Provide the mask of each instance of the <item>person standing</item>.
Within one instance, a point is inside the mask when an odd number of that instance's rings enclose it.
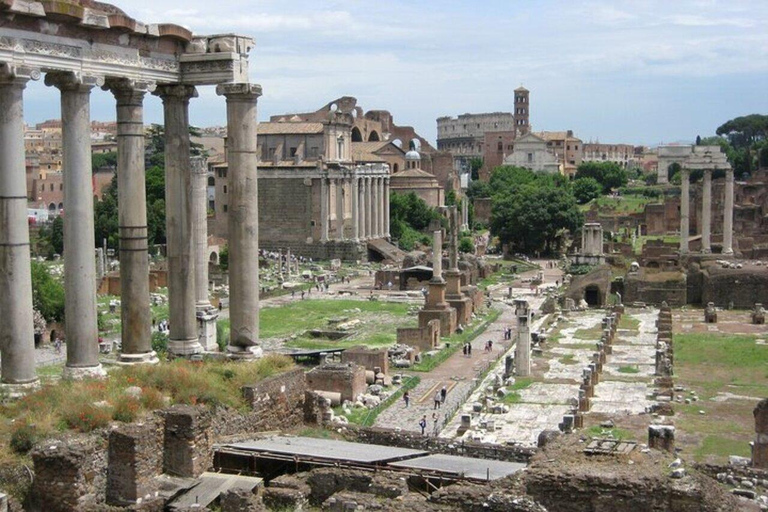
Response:
[[[407,408],[409,407],[410,397],[409,390],[408,392],[407,389],[403,395],[403,399],[405,404],[406,409]]]
[[[464,357],[467,357],[468,353],[467,346],[466,342],[463,346],[463,353]]]
[[[419,421],[419,425],[421,429],[421,435],[424,437],[427,424],[426,415],[423,415],[422,419]]]
[[[447,389],[444,385],[440,391],[441,399],[441,404],[444,404],[446,399],[447,393]]]
[[[439,416],[437,413],[433,413],[432,417],[433,423],[433,433],[434,437],[437,437],[439,433]]]
[[[442,401],[442,397],[440,389],[435,393],[434,398],[434,406],[433,410],[440,409]]]

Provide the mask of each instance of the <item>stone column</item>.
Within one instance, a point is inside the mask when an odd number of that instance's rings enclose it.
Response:
[[[229,216],[230,253],[229,258],[230,275],[236,276],[230,283],[230,343],[227,350],[235,357],[242,358],[260,357],[262,353],[259,343],[259,291],[258,252],[257,125],[257,100],[261,93],[261,85],[241,83],[218,85],[217,94],[226,96],[230,198],[230,210],[238,214]]]
[[[733,221],[734,199],[734,173],[733,169],[729,169],[726,171],[725,194],[724,214],[723,235],[723,254],[733,254]]]
[[[188,109],[190,99],[197,96],[194,86],[178,85],[163,85],[154,92],[161,97],[164,105],[165,135],[166,209],[166,228],[168,271],[169,317],[170,334],[168,347],[170,354],[184,356],[200,353],[204,350],[199,342],[196,318],[194,218],[192,202],[192,185]],[[230,219],[238,215],[230,200]],[[232,265],[231,232],[230,233],[230,270]],[[230,304],[236,303],[231,297]]]
[[[209,297],[209,283],[208,234],[207,226],[208,218],[207,182],[208,174],[205,158],[199,157],[192,157],[190,170],[192,183],[191,205],[194,231],[193,231],[195,251],[195,282],[196,314],[198,337],[199,342],[205,352],[218,351],[216,325],[219,314],[218,310],[211,305]]]
[[[373,222],[374,210],[372,192],[372,185],[370,177],[365,177],[365,195],[366,215],[365,213],[366,221],[366,235],[368,239],[374,238],[373,228],[374,224]]]
[[[122,350],[118,362],[127,364],[159,362],[151,346],[151,313],[150,306],[146,195],[145,188],[145,146],[143,116],[143,99],[151,85],[122,79],[109,81],[106,86],[116,98],[117,110],[117,130],[118,160],[117,164],[121,303],[121,332]]]
[[[530,360],[530,345],[531,341],[530,336],[530,324],[531,316],[527,301],[523,300],[515,300],[515,312],[517,319],[518,330],[517,331],[517,338],[515,350],[515,360],[517,376],[529,376],[531,371]]]
[[[680,255],[688,253],[688,246],[690,230],[690,194],[689,190],[690,180],[690,171],[684,167],[681,171],[681,192],[680,215]]]
[[[97,316],[95,247],[90,125],[90,91],[96,85],[103,85],[103,79],[62,72],[46,74],[45,83],[56,87],[61,91],[62,144],[62,165],[64,184],[64,270],[67,362],[64,371],[64,378],[96,377],[106,375],[99,362]]]
[[[359,195],[358,191],[359,179],[356,177],[350,180],[350,189],[352,213],[351,226],[352,224],[352,238],[355,242],[359,241],[360,236],[359,223],[360,210],[359,205]]]
[[[388,238],[390,237],[390,179],[386,177],[385,182],[385,198],[384,202],[385,206],[384,221],[384,236]]]
[[[358,180],[359,210],[359,228],[360,238],[364,241],[368,236],[366,227],[367,211],[367,207],[365,189],[366,178],[361,176]]]
[[[703,254],[707,254],[711,253],[711,201],[711,188],[712,170],[708,169],[704,171],[704,175],[702,199],[702,227],[701,240],[702,246],[701,251]]]
[[[321,176],[320,181],[320,212],[321,242],[327,242],[329,238],[329,211],[328,213],[329,205],[329,196],[327,178]]]
[[[2,317],[0,324],[0,346],[2,383],[12,385],[19,388],[34,387],[36,383],[32,294],[29,234],[27,216],[27,195],[25,161],[23,105],[23,91],[29,78],[38,79],[40,75],[37,71],[29,71],[23,75],[15,69],[6,69],[0,78],[0,158],[0,310]]]
[[[442,271],[442,230],[437,230],[433,232],[433,274],[432,281],[437,282],[443,282]]]
[[[340,178],[335,179],[336,207],[336,239],[340,241],[344,239],[344,205],[343,188],[344,180]]]
[[[371,178],[370,181],[371,215],[371,225],[370,238],[378,238],[379,234],[378,229],[379,225],[378,222],[380,201],[379,203],[377,178]]]
[[[379,224],[378,222],[379,229],[379,233],[380,237],[386,237],[385,224],[386,201],[385,186],[385,178],[378,178],[379,190],[378,192],[379,196]]]
[[[461,199],[462,215],[462,223],[461,230],[466,232],[469,228],[468,222],[468,198],[465,194]]]

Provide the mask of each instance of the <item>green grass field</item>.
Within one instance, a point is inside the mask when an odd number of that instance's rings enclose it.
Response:
[[[675,404],[676,424],[680,432],[680,443],[699,461],[725,463],[729,455],[750,456],[749,442],[754,438],[754,421],[752,411],[758,401],[768,395],[768,346],[757,344],[754,336],[725,335],[712,333],[675,334],[674,340],[676,382],[689,390],[694,390],[700,399],[690,404]]]

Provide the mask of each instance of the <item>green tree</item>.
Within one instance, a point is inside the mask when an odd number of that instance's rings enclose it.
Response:
[[[491,186],[489,182],[479,181],[472,181],[469,185],[466,194],[469,198],[487,198],[491,196]]]
[[[434,209],[428,206],[426,202],[417,196],[413,191],[406,194],[392,193],[390,197],[390,215],[391,221],[400,220],[404,222],[417,231],[425,230],[433,219],[441,219],[440,214]]]
[[[220,250],[219,257],[219,264],[220,268],[224,271],[228,271],[228,260],[229,254],[227,244]]]
[[[484,162],[482,158],[478,157],[474,157],[470,159],[470,172],[471,180],[479,180],[479,171],[483,166]]]
[[[50,245],[54,252],[60,255],[63,255],[64,247],[64,221],[62,216],[56,216],[52,222],[50,233]]]
[[[467,236],[461,238],[458,247],[459,252],[464,253],[474,253],[475,247],[472,238]]]
[[[96,153],[92,155],[92,171],[95,172],[103,168],[108,168],[115,169],[117,165],[117,152],[108,152],[106,153]]]
[[[745,116],[737,117],[726,122],[717,128],[716,135],[726,136],[733,147],[737,149],[742,148],[749,148],[759,141],[765,140],[768,135],[768,115],[753,114]]]
[[[61,282],[51,276],[46,266],[36,261],[32,261],[31,270],[31,274],[33,301],[34,308],[39,311],[48,322],[60,322],[64,320],[65,302],[65,297],[64,288]]]
[[[444,202],[446,206],[452,206],[457,204],[457,197],[455,192],[453,189],[449,189],[446,194],[445,196],[445,200]]]
[[[594,199],[600,197],[603,189],[600,183],[596,179],[588,177],[576,179],[573,184],[573,193],[578,203],[583,204],[587,203]]]
[[[618,164],[614,162],[584,162],[577,167],[576,179],[588,177],[593,178],[599,182],[603,188],[603,192],[607,193],[626,185],[628,181],[627,171]]]
[[[515,250],[530,254],[538,252],[547,253],[557,252],[565,229],[573,233],[583,224],[583,216],[578,207],[574,196],[570,188],[558,184],[557,180],[543,179],[538,182],[526,184],[517,188],[495,194],[492,199],[491,232],[498,237],[501,242],[510,244]]]

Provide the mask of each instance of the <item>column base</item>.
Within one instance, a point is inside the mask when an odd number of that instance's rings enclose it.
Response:
[[[218,310],[209,305],[204,309],[198,309],[196,316],[198,326],[199,342],[205,352],[214,352],[219,350],[217,342],[217,335],[216,331],[217,321],[219,314]]]
[[[40,380],[36,380],[26,383],[0,383],[0,395],[4,399],[15,399],[22,398],[27,395],[38,390],[40,387]]]
[[[733,255],[734,253],[733,249],[731,248],[729,249],[723,249],[722,254],[724,254]]]
[[[263,349],[259,346],[254,346],[244,347],[232,345],[231,344],[227,346],[227,354],[230,359],[237,360],[252,360],[260,358],[263,356]]]
[[[186,356],[198,354],[204,351],[199,342],[199,338],[191,338],[193,339],[181,340],[176,340],[170,339],[168,342],[168,349],[169,353],[175,356]]]
[[[66,380],[100,379],[106,377],[106,373],[101,364],[95,366],[83,367],[75,367],[65,366],[61,377]]]
[[[158,364],[159,360],[155,351],[152,351],[147,353],[131,354],[121,353],[118,358],[115,364],[120,365],[152,364]]]
[[[703,249],[701,250],[701,254],[710,254],[712,253],[711,248],[707,249]]]

